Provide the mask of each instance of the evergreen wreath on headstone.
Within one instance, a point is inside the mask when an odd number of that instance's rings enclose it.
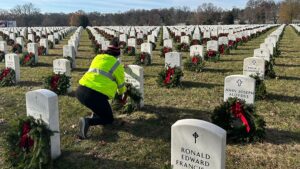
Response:
[[[226,102],[215,108],[211,117],[213,123],[219,126],[227,131],[227,136],[228,140],[235,142],[246,142],[261,141],[265,136],[265,128],[266,124],[262,117],[255,113],[255,106],[247,104],[242,100],[237,98],[229,98]]]
[[[175,67],[173,68],[168,65],[167,67],[162,70],[159,74],[157,82],[159,86],[164,87],[170,88],[177,87],[182,87],[181,80],[183,76],[183,72],[180,67]]]
[[[64,74],[52,74],[52,75],[45,78],[44,82],[44,86],[45,88],[50,90],[54,92],[59,95],[63,95],[67,93],[67,90],[70,86],[70,81],[71,77],[69,77]]]
[[[205,65],[205,64],[202,58],[200,58],[202,57],[198,55],[196,56],[195,56],[187,58],[184,64],[184,68],[187,70],[197,72],[201,72],[203,69]]]
[[[12,121],[5,136],[6,144],[4,144],[5,150],[5,155],[6,161],[12,168],[21,169],[37,169],[46,168],[51,165],[50,142],[50,138],[54,132],[50,130],[44,122],[40,119],[35,119],[32,117],[22,117],[17,120]]]
[[[9,86],[15,85],[16,81],[16,76],[15,71],[11,68],[5,68],[1,70],[0,71],[0,87]]]
[[[35,64],[35,55],[33,53],[29,52],[24,52],[20,58],[20,64],[23,66],[34,66]]]

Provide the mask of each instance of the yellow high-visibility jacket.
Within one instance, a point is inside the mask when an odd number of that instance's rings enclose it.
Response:
[[[79,83],[81,85],[89,88],[99,92],[107,96],[111,99],[115,96],[116,92],[121,95],[122,94],[126,91],[125,82],[125,77],[124,68],[117,59],[113,56],[106,54],[98,54],[93,60],[88,71],[84,75],[80,80]]]

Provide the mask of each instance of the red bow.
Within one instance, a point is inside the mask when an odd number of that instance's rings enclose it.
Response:
[[[199,60],[199,58],[195,56],[192,58],[192,63],[197,64],[198,64]]]
[[[58,86],[58,84],[60,77],[59,75],[54,75],[51,79],[51,86],[52,90],[55,90],[53,91],[57,90]]]
[[[166,77],[164,81],[165,84],[169,84],[171,81],[172,74],[173,76],[175,72],[175,68],[170,68],[170,66],[167,70],[166,75]]]
[[[216,56],[216,52],[211,50],[209,50],[208,53],[208,57],[212,57]]]
[[[223,44],[219,46],[219,52],[222,54],[224,54],[225,48],[224,49],[224,44]]]
[[[26,121],[23,125],[22,129],[22,133],[21,138],[19,145],[20,148],[25,148],[27,150],[33,146],[34,142],[29,136],[30,129],[31,131],[30,124],[27,122]]]
[[[10,70],[10,68],[5,68],[1,74],[0,79],[0,81],[9,74]]]
[[[145,54],[143,52],[141,55],[141,62],[143,63],[145,59]]]
[[[251,127],[250,129],[250,125],[249,125],[247,120],[244,114],[244,111],[240,102],[237,102],[233,104],[231,108],[231,110],[236,118],[239,118],[245,126],[246,128],[246,130],[249,134]]]
[[[235,41],[230,40],[228,43],[229,46],[232,47],[234,46],[235,42]]]

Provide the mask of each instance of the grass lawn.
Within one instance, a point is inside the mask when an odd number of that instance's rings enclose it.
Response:
[[[206,62],[206,68],[202,73],[184,72],[183,88],[168,89],[159,87],[156,82],[158,74],[164,65],[164,59],[159,57],[159,44],[154,54],[153,64],[145,68],[145,107],[141,110],[128,115],[115,114],[116,119],[125,121],[124,125],[114,125],[102,127],[92,127],[89,132],[90,138],[86,140],[80,140],[75,136],[79,130],[78,125],[79,118],[88,114],[89,110],[80,104],[74,96],[74,92],[65,96],[59,96],[60,125],[62,156],[54,164],[54,168],[79,169],[157,169],[162,168],[170,163],[171,156],[170,151],[171,125],[180,119],[192,118],[210,121],[210,117],[214,108],[223,101],[223,92],[224,78],[229,75],[242,74],[243,64],[243,59],[253,55],[253,50],[258,47],[270,33],[276,30],[276,27],[257,38],[253,39],[236,50],[232,51],[230,55],[223,55],[218,63]],[[282,39],[278,45],[282,53],[276,60],[275,70],[278,78],[265,80],[268,94],[267,99],[255,102],[257,113],[263,116],[267,123],[266,138],[263,143],[243,144],[228,144],[226,154],[226,168],[239,169],[245,168],[262,169],[288,168],[293,169],[300,168],[300,60],[300,38],[289,25],[285,30]],[[8,128],[9,121],[16,118],[21,114],[26,114],[25,101],[25,93],[32,90],[43,88],[43,77],[50,75],[52,71],[52,60],[62,57],[62,46],[67,43],[68,37],[54,49],[50,50],[50,54],[39,58],[39,65],[35,67],[21,67],[21,81],[17,86],[0,88],[0,118],[6,122],[0,125],[0,168],[8,168],[3,161],[3,134]],[[79,52],[76,61],[77,67],[72,73],[72,89],[76,90],[78,81],[88,68],[91,61],[94,56],[90,47],[91,43],[85,30],[81,38]],[[126,64],[132,64],[135,58],[123,57],[122,61]],[[189,53],[183,53],[183,58],[187,57]],[[0,68],[4,68],[4,63],[0,63]]]

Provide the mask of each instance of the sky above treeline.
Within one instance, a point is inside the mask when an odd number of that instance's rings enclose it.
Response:
[[[67,13],[74,12],[80,10],[87,12],[91,12],[95,11],[103,13],[114,13],[123,12],[127,11],[131,9],[155,9],[175,7],[181,7],[185,6],[191,8],[189,9],[194,10],[203,3],[212,3],[215,5],[224,9],[231,9],[234,7],[240,8],[244,8],[249,0],[0,0],[0,9],[11,9],[17,5],[21,5],[27,3],[33,3],[35,7],[39,8],[42,13],[51,12],[60,12]],[[275,0],[277,2],[281,0]]]

